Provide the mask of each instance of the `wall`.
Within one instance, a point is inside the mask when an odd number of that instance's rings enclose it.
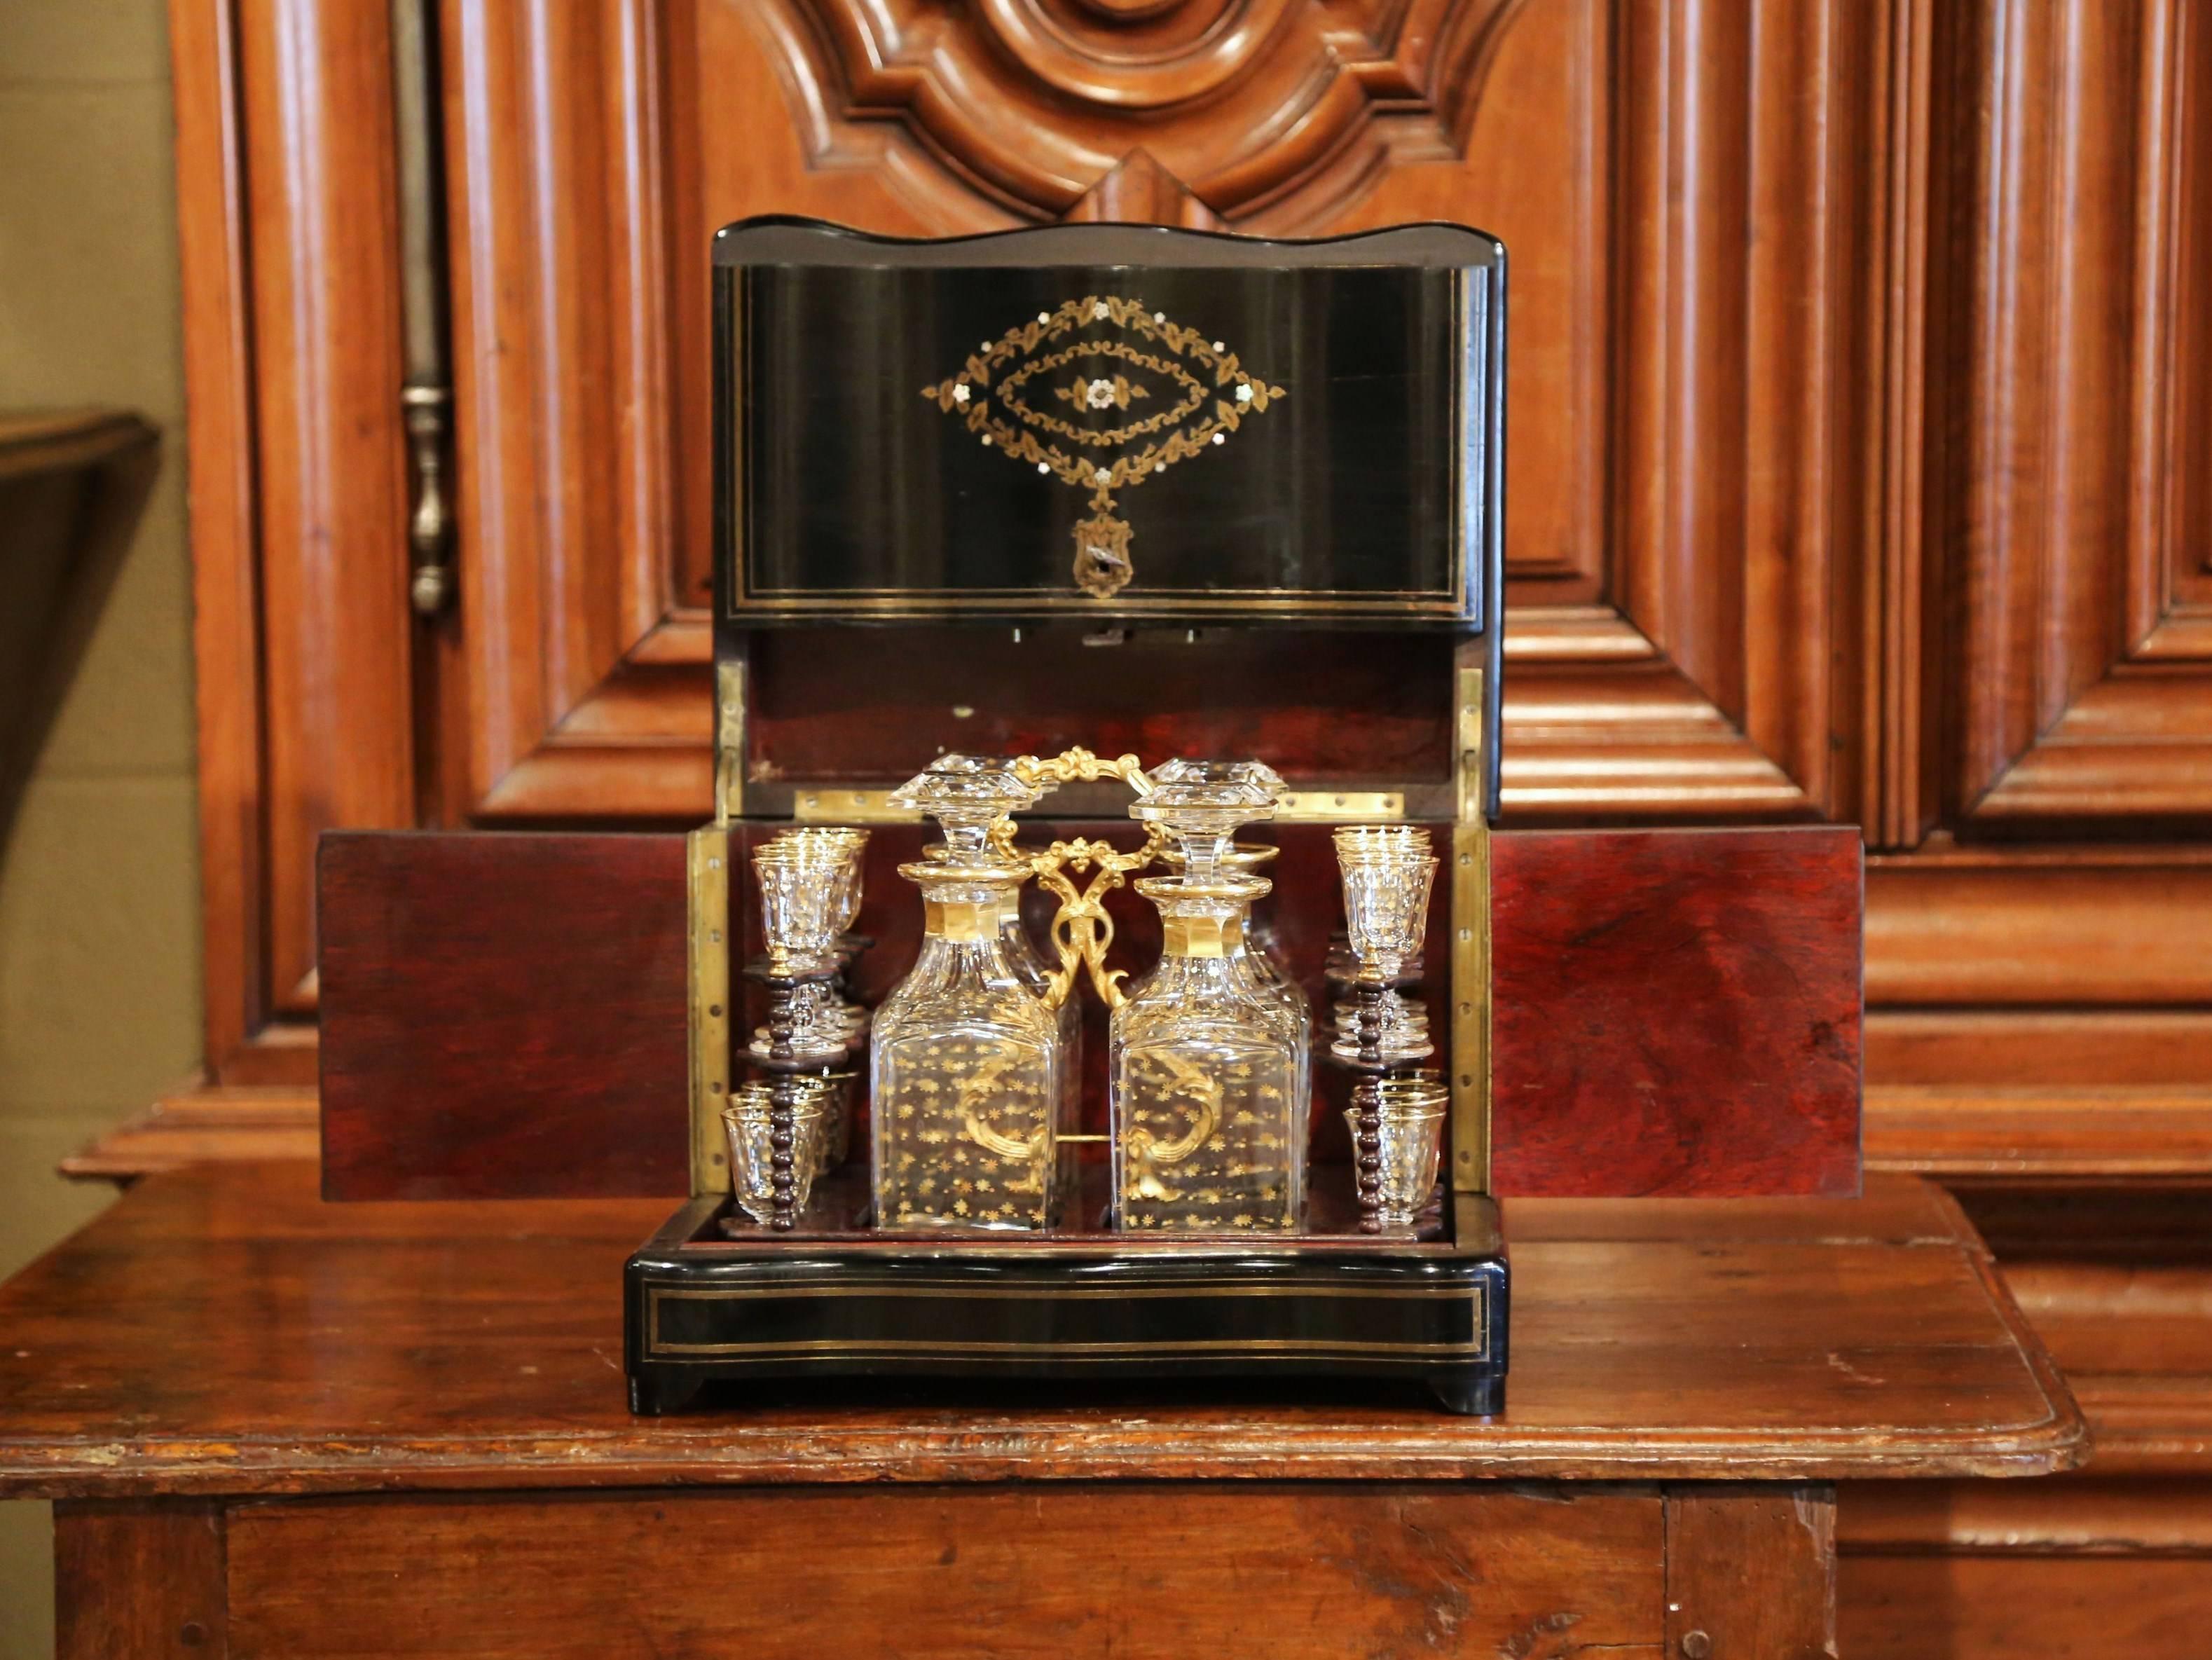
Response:
[[[0,409],[95,404],[136,408],[163,429],[162,472],[0,860],[0,1277],[14,1271],[101,1208],[111,1189],[66,1183],[52,1173],[58,1158],[185,1074],[199,1056],[200,996],[189,581],[184,516],[183,410],[167,32],[161,0],[0,0]],[[52,1652],[50,1516],[45,1505],[0,1503],[0,1660],[32,1660]]]

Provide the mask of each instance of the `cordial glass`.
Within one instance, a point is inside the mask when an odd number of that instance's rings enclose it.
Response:
[[[851,929],[857,920],[863,896],[863,863],[870,831],[854,827],[809,825],[781,830],[772,840],[775,843],[790,842],[804,847],[816,847],[832,851],[843,861],[837,884],[838,928],[841,933]]]
[[[753,864],[761,895],[763,927],[772,971],[781,974],[811,973],[833,967],[835,941],[842,928],[842,885],[846,858],[842,851],[828,844],[777,839],[761,844],[753,850]]]
[[[1337,837],[1350,948],[1358,961],[1362,982],[1387,983],[1399,974],[1403,963],[1420,952],[1425,933],[1429,899],[1437,860],[1425,853],[1425,836],[1419,844],[1406,840],[1388,849],[1365,840],[1348,846],[1343,831]]]
[[[775,1219],[773,1126],[775,1085],[763,1080],[747,1085],[735,1093],[722,1114],[730,1150],[735,1197],[744,1213],[765,1225]],[[792,1212],[802,1213],[811,1199],[812,1183],[819,1164],[825,1114],[824,1089],[818,1079],[792,1079],[795,1096],[790,1113],[793,1134]]]
[[[1378,1215],[1382,1226],[1399,1229],[1412,1227],[1434,1193],[1440,1161],[1443,1127],[1449,1098],[1443,1085],[1415,1077],[1365,1080],[1354,1092],[1353,1103],[1345,1114],[1356,1146],[1363,1133],[1363,1118],[1371,1115],[1376,1122],[1372,1134],[1379,1162]]]

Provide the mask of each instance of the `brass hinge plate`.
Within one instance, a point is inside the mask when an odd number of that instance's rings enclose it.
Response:
[[[893,792],[887,788],[834,788],[804,787],[793,791],[793,816],[799,823],[859,824],[921,822],[922,815],[917,811],[893,806],[890,799]]]
[[[1406,818],[1406,797],[1402,791],[1322,790],[1287,793],[1279,799],[1274,817],[1277,822],[1310,823],[1400,822]]]

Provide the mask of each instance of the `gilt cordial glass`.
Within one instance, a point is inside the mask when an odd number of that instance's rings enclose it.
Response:
[[[787,833],[754,848],[753,863],[761,893],[763,926],[770,976],[803,981],[790,993],[791,1053],[793,1058],[833,1060],[845,1054],[854,1031],[848,1014],[829,988],[826,976],[835,965],[836,939],[842,928],[854,856],[850,846],[829,837],[803,837]],[[768,1026],[756,1027],[750,1047],[755,1055],[766,1058],[774,1052],[774,1039]]]
[[[722,1114],[728,1141],[735,1197],[746,1214],[765,1225],[776,1220],[774,1146],[776,1085],[763,1080],[746,1084],[735,1092]],[[815,1175],[820,1166],[830,1089],[821,1079],[794,1079],[783,1081],[789,1096],[793,1146],[791,1212],[803,1212],[809,1201]]]
[[[841,927],[847,858],[844,850],[833,843],[781,836],[754,848],[753,860],[762,902],[762,921],[771,973],[785,976],[817,972],[833,965],[835,940]]]
[[[861,828],[808,826],[781,830],[763,847],[786,849],[770,857],[789,870],[831,870],[826,878],[833,934],[827,957],[840,966],[839,980],[808,980],[793,988],[792,998],[793,1054],[810,1058],[841,1054],[864,1037],[869,1019],[866,1009],[845,997],[841,990],[846,935],[857,917],[862,894],[862,859],[870,833]],[[754,1053],[766,1057],[773,1044],[767,1027],[756,1027],[751,1045]]]
[[[1333,1054],[1347,1060],[1377,1052],[1386,1061],[1418,1058],[1431,1052],[1424,1018],[1415,1019],[1415,1004],[1389,988],[1421,951],[1437,860],[1431,854],[1428,832],[1416,826],[1345,826],[1334,833],[1346,908],[1349,948],[1357,963],[1359,995],[1356,1004],[1339,1006]]]
[[[1382,1228],[1411,1229],[1433,1194],[1437,1177],[1449,1091],[1432,1077],[1404,1076],[1368,1079],[1359,1085],[1345,1115],[1356,1145],[1364,1134],[1371,1138],[1379,1158],[1376,1213]]]

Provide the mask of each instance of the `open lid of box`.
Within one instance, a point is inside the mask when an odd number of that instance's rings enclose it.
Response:
[[[1409,817],[1496,812],[1503,531],[1504,250],[1483,232],[1434,223],[1318,241],[1279,241],[1127,225],[1062,226],[942,240],[900,240],[780,217],[733,224],[715,238],[716,647],[720,725],[737,758],[717,797],[726,815],[871,816],[873,796],[941,751],[1264,756],[1309,800],[1389,797]]]
[[[1480,632],[1494,610],[1502,476],[1504,249],[1493,237],[1463,227],[1430,223],[1319,241],[1279,241],[1126,225],[1060,226],[927,242],[876,237],[817,222],[770,217],[726,227],[714,240],[720,611],[750,625],[821,619],[1038,618],[1076,613],[1093,621],[1352,622]]]

